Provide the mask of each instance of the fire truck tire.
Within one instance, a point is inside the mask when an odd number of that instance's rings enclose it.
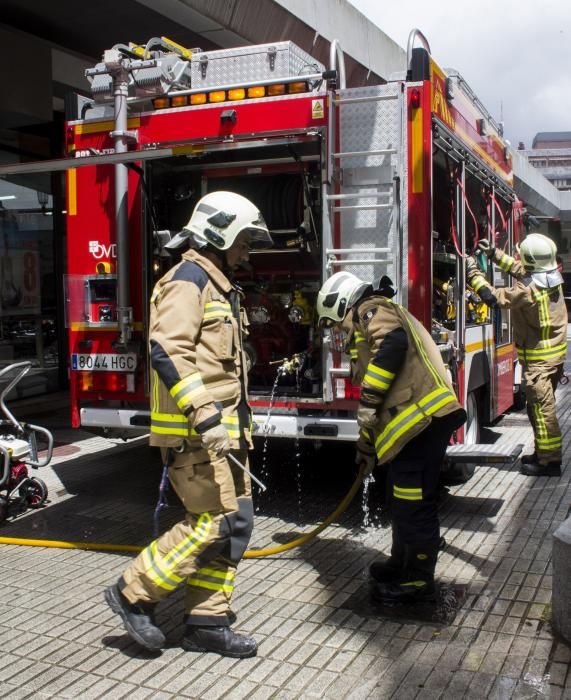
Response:
[[[33,477],[19,488],[19,495],[29,508],[39,508],[47,501],[48,491],[46,484],[41,479]]]
[[[513,409],[517,411],[523,410],[526,406],[526,397],[524,388],[522,384],[519,384],[517,390],[513,396]]]
[[[465,444],[475,444],[479,442],[480,438],[479,405],[477,393],[473,391],[468,394],[466,405],[467,419],[465,427]]]
[[[479,442],[480,438],[480,430],[479,409],[478,394],[473,391],[468,394],[466,405],[467,420],[464,428],[465,444],[475,444]],[[442,475],[442,482],[445,484],[455,484],[466,483],[474,474],[477,465],[474,463],[454,463]]]

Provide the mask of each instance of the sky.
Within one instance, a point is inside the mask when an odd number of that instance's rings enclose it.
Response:
[[[443,68],[456,68],[494,118],[505,122],[505,136],[516,149],[521,140],[529,149],[536,133],[542,131],[571,131],[571,0],[446,0],[402,0],[395,2],[376,0],[349,0],[353,5],[405,49],[411,28],[419,28],[429,42],[434,60]]]

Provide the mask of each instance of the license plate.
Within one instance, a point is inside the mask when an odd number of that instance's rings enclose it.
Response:
[[[71,356],[71,369],[78,371],[97,371],[120,372],[131,372],[135,370],[137,365],[137,357],[135,353],[118,354],[110,353],[73,353]]]

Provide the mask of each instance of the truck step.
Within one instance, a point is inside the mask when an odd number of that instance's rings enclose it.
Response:
[[[523,444],[508,445],[482,444],[470,444],[468,445],[452,445],[447,448],[446,456],[449,461],[456,463],[469,463],[486,464],[507,463],[512,464],[519,456],[523,448]]]

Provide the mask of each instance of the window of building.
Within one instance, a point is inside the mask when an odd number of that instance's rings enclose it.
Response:
[[[54,267],[54,234],[51,180],[49,175],[19,176],[18,183],[0,179],[0,368],[26,360],[32,361],[32,369],[14,389],[16,399],[58,389],[58,344],[56,318],[56,283]]]

